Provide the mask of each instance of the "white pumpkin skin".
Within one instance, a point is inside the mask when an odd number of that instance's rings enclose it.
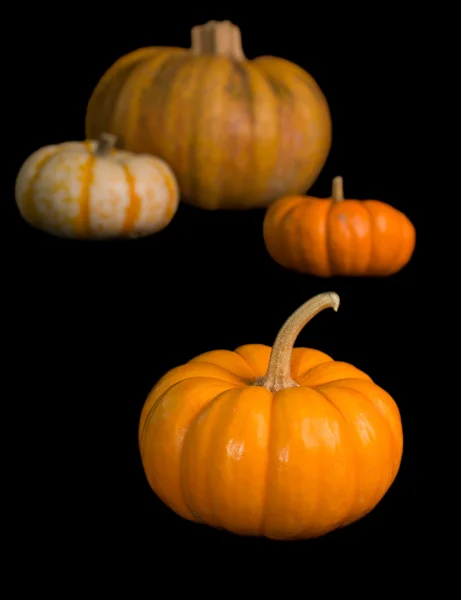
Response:
[[[102,137],[100,145],[97,141],[69,142],[41,148],[32,154],[23,164],[17,176],[15,190],[16,202],[23,218],[34,227],[60,237],[83,239],[97,239],[147,236],[163,229],[170,223],[177,210],[179,202],[179,191],[177,181],[170,167],[163,160],[147,155],[139,155],[111,148],[109,143],[105,149]]]

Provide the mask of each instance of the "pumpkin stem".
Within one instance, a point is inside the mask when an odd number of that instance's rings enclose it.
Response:
[[[101,133],[97,143],[97,146],[95,151],[95,155],[100,157],[107,156],[114,149],[117,138],[117,136],[113,134],[107,133]]]
[[[282,389],[300,386],[291,377],[291,362],[292,352],[296,339],[300,332],[309,321],[320,312],[327,308],[332,308],[337,311],[341,300],[336,292],[326,292],[313,297],[294,312],[283,325],[277,336],[272,349],[266,374],[255,382],[254,385],[265,387],[271,391],[276,392]]]
[[[333,179],[332,186],[332,198],[334,202],[339,202],[344,201],[343,182],[343,178],[340,176],[338,176]]]
[[[205,55],[222,56],[238,60],[245,60],[245,56],[243,52],[240,28],[228,21],[210,21],[203,25],[192,27],[191,34],[192,45],[191,50],[194,55]]]

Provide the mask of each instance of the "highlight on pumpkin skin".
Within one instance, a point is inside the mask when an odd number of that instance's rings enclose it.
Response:
[[[238,534],[284,540],[314,538],[357,521],[373,509],[385,495],[398,473],[403,450],[403,434],[399,410],[393,399],[364,372],[348,363],[335,361],[325,353],[311,348],[292,348],[300,331],[313,317],[326,308],[339,309],[339,296],[330,292],[315,297],[300,307],[283,325],[272,348],[261,344],[239,346],[235,351],[219,350],[206,352],[169,371],[157,382],[145,402],[139,421],[139,449],[146,478],[153,491],[164,503],[183,518]]]
[[[59,237],[82,239],[131,238],[150,235],[164,229],[173,219],[179,205],[179,188],[173,171],[164,161],[153,156],[139,155],[114,148],[117,140],[115,135],[103,132],[97,140],[87,140],[83,142],[67,142],[41,148],[26,159],[16,178],[15,197],[21,216],[33,227]]]
[[[398,272],[407,265],[413,254],[416,241],[415,227],[405,214],[386,203],[376,200],[351,200],[344,197],[342,177],[334,177],[331,198],[318,198],[310,196],[287,196],[275,201],[266,212],[263,225],[263,237],[266,248],[270,256],[283,267],[303,273],[321,277],[344,276],[389,276]]]
[[[105,130],[123,137],[126,149],[136,152],[149,153],[164,159],[172,168],[178,178],[182,201],[207,210],[229,209],[241,210],[267,206],[283,193],[299,193],[311,187],[324,166],[331,147],[332,132],[331,117],[327,100],[313,77],[301,67],[282,58],[264,56],[249,60],[244,56],[240,28],[228,21],[212,21],[191,29],[191,48],[153,47],[140,49],[121,58],[107,70],[94,90],[87,106],[85,130],[88,137],[96,137]]]

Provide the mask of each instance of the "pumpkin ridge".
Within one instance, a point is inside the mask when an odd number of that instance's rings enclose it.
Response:
[[[91,95],[87,105],[87,110],[85,120],[85,134],[88,139],[97,138],[102,131],[110,131],[119,96],[124,88],[138,68],[145,64],[145,61],[155,54],[154,49],[145,48],[134,52],[118,60],[110,66],[99,82]],[[98,118],[96,122],[93,117],[94,113],[98,114]],[[153,52],[146,52],[151,49]]]
[[[402,265],[402,258],[407,252],[405,245],[403,231],[409,225],[414,230],[415,230],[414,226],[406,215],[401,211],[390,205],[378,200],[365,200],[364,203],[372,215],[372,207],[381,209],[383,216],[391,221],[395,219],[399,225],[401,233],[399,237],[399,244],[395,244],[394,253],[390,256],[386,265],[387,269],[392,275],[395,271],[395,265]],[[405,264],[409,261],[404,261],[403,264]]]
[[[201,360],[200,363],[192,363],[195,364],[206,364],[214,366],[214,367],[218,367],[229,373],[236,378],[242,381],[242,383],[246,384],[248,382],[244,379],[243,379],[234,373],[233,371],[215,363],[209,361],[205,361]],[[251,369],[250,365],[248,365],[251,370],[253,371],[253,369]],[[186,363],[184,364],[188,364],[190,363]],[[256,379],[256,374],[255,377]]]
[[[271,70],[271,65],[276,67],[281,66],[288,74],[292,76],[292,80],[298,84],[303,86],[319,105],[326,104],[327,108],[327,112],[329,112],[328,102],[318,84],[310,74],[298,65],[288,60],[278,57],[266,57],[258,57],[254,62],[263,73],[274,91],[275,95],[282,100],[288,100],[292,103],[296,102],[295,86],[290,85],[290,80],[286,81],[280,74]]]
[[[358,396],[365,399],[366,403],[372,406],[374,411],[379,417],[380,421],[385,423],[385,429],[387,430],[391,443],[391,453],[397,455],[398,453],[398,443],[395,437],[389,422],[387,418],[383,415],[374,402],[373,402],[361,391],[351,386],[343,385],[335,385],[336,389],[343,389],[354,392]],[[388,472],[384,489],[389,489],[394,481],[398,472],[400,461],[396,463],[392,459],[392,467]],[[353,378],[348,378],[343,381],[361,381],[361,380]],[[367,514],[368,510],[364,510],[364,512],[359,514],[359,518]],[[377,387],[379,387],[372,380],[371,383]]]
[[[270,205],[266,212],[266,216],[263,222],[263,237],[265,240],[273,238],[276,234],[277,230],[290,208],[286,208],[287,197],[280,206],[280,210],[277,210],[278,206],[274,203]],[[280,246],[276,246],[273,248],[269,246],[268,251],[271,257],[282,265],[283,263],[283,250],[280,254]],[[296,204],[295,197],[289,197],[293,206]],[[279,213],[282,213],[281,218]]]
[[[401,217],[398,211],[393,207],[377,200],[366,200],[362,202],[366,207],[367,211],[369,211],[372,217],[373,230],[376,230],[376,217],[374,216],[373,207],[379,211],[378,215],[383,217],[387,222],[392,221],[392,216],[400,221]],[[394,269],[402,250],[402,239],[399,235],[399,243],[393,247],[393,253],[386,256],[386,260],[382,266],[381,264],[379,271],[384,270],[391,273],[394,272]],[[373,234],[373,239],[378,237],[378,234]],[[387,218],[391,215],[391,219]]]
[[[210,410],[210,407],[218,401],[233,388],[229,388],[228,390],[221,392],[216,396],[207,404],[201,408],[191,421],[184,437],[180,453],[180,486],[181,492],[184,496],[184,502],[192,515],[201,522],[202,521],[201,517],[194,512],[187,501],[187,494],[185,491],[186,485],[184,481],[184,472],[182,468],[183,459],[185,455],[184,450],[186,439],[194,424],[200,417],[205,410]],[[211,471],[209,468],[205,473],[206,484],[205,488],[206,502],[215,522],[219,522],[220,520],[213,508],[213,503],[209,501],[209,491],[213,486],[210,481],[211,475]],[[222,528],[221,524],[219,527]]]
[[[316,368],[322,366],[331,362],[337,362],[332,359],[331,360],[316,364],[317,365],[312,366],[306,370],[296,374],[296,379],[301,378],[305,376],[311,371]],[[308,387],[312,387],[310,386],[305,386]]]
[[[184,370],[185,367],[197,367],[208,364],[218,371],[222,371],[223,375],[227,375],[229,371],[225,368],[219,365],[211,363],[204,362],[192,362],[193,358],[191,361],[178,365],[169,370],[163,377],[158,380],[155,387],[157,387],[160,382],[166,377],[173,372],[176,372],[180,369]],[[226,379],[222,379],[218,376],[203,375],[198,375],[186,376],[181,379],[181,381],[198,377],[205,377],[218,380],[226,383],[230,383]],[[238,380],[239,382],[244,383],[239,377],[231,373],[234,379]],[[238,384],[233,382],[234,386]]]
[[[153,82],[156,87],[165,92],[166,90],[165,96],[166,100],[170,100],[166,97],[169,92],[171,78],[175,78],[178,74],[179,69],[186,63],[191,61],[192,57],[187,53],[174,53],[172,54],[166,54],[164,60],[156,65],[152,65],[150,60],[148,66],[155,67],[153,73],[150,73]],[[169,102],[165,102],[166,106]]]
[[[242,104],[248,116],[248,122],[250,130],[248,147],[249,161],[253,170],[256,170],[257,166],[256,159],[256,140],[254,134],[256,126],[255,115],[255,109],[254,96],[251,83],[251,79],[252,75],[246,63],[240,61],[232,60],[232,68],[237,73],[241,81],[242,99]],[[253,193],[250,187],[250,196]]]
[[[326,214],[325,240],[326,255],[326,260],[328,271],[328,276],[332,277],[335,273],[334,268],[333,253],[333,249],[331,244],[330,237],[328,232],[329,228],[329,222],[331,214],[334,204],[331,199],[328,210]]]
[[[375,410],[380,417],[382,421],[386,423],[386,427],[389,433],[390,437],[392,441],[393,450],[397,453],[397,441],[388,420],[381,412],[377,406],[362,392],[353,388],[346,386],[337,386],[346,389],[351,389],[361,396],[366,399],[367,402],[372,404]],[[399,464],[396,469],[389,470],[389,474],[386,487],[390,487],[394,480],[396,476]]]
[[[355,227],[348,213],[348,209],[356,207],[355,201],[341,199],[337,201],[334,195],[330,205],[327,217],[326,238],[329,243],[331,266],[330,276],[343,272],[347,274],[353,270],[354,262],[354,258],[356,247],[354,243]],[[340,256],[338,256],[338,245],[341,249]]]
[[[358,487],[358,483],[357,472],[354,467],[353,474],[354,488],[354,492],[351,496],[351,501],[347,511],[343,518],[340,522],[340,526],[347,522],[350,514],[351,509],[356,503],[357,499]],[[334,407],[341,416],[346,425],[348,431],[351,427],[351,425],[342,412],[323,392],[318,389],[314,388],[314,392],[315,391],[325,399],[328,403]],[[355,465],[357,461],[357,456],[358,454],[356,444],[353,444],[354,451],[353,452],[354,459],[351,463]]]
[[[287,211],[280,222],[279,221],[279,225],[283,230],[290,222],[292,218],[293,214],[298,206],[298,203],[294,203]],[[283,252],[291,249],[289,244],[291,236],[289,235],[285,237],[284,251],[281,252],[284,259],[284,255]]]
[[[168,84],[171,77],[175,77],[180,69],[190,58],[186,52],[153,55],[133,76],[132,85],[132,98],[128,119],[129,123],[125,123],[125,129],[130,132],[133,140],[139,135],[139,140],[136,145],[136,150],[143,153],[153,154],[166,161],[174,170],[174,164],[171,164],[166,153],[160,151],[157,137],[163,134],[164,117],[168,110],[172,89]],[[142,115],[144,98],[148,94],[149,101],[155,109],[155,120],[147,121],[138,115]],[[150,150],[143,141],[146,137],[153,145]],[[130,147],[135,145],[130,142]]]
[[[370,249],[369,258],[366,268],[364,270],[364,274],[370,274],[370,267],[374,259],[375,243],[376,245],[374,231],[375,227],[374,218],[372,213],[366,201],[363,204],[366,211],[369,216],[370,227],[371,237],[371,245]]]
[[[415,227],[408,217],[402,212],[400,211],[400,217],[403,221],[402,227],[408,231],[410,238],[412,238],[412,244],[414,248],[416,241],[416,231]],[[405,243],[402,243],[400,250],[397,256],[396,263],[400,264],[409,262],[404,260],[405,256],[409,253]],[[409,256],[411,257],[411,252]]]
[[[321,386],[306,386],[304,387],[308,387],[316,392],[321,396],[338,412],[340,416],[349,427],[349,423],[348,421],[340,409],[322,392],[320,388]]]
[[[337,527],[341,527],[348,517],[350,513],[351,508],[355,505],[357,496],[358,483],[357,479],[357,475],[355,469],[353,471],[354,475],[353,479],[354,483],[354,492],[351,496],[350,504],[347,510],[337,525]],[[311,388],[316,392],[337,411],[337,412],[346,425],[346,430],[348,434],[351,425],[344,415],[340,408],[333,403],[320,389],[315,387]],[[356,461],[357,451],[354,443],[354,457]],[[350,465],[347,465],[349,469],[350,469]]]
[[[277,105],[279,108],[279,101],[286,99],[293,101],[293,96],[292,91],[285,81],[279,79],[264,67],[264,65],[254,61],[253,63],[258,69],[261,73],[268,84],[274,95],[277,99]]]
[[[236,353],[235,348],[232,352],[244,360],[245,363],[253,374],[254,378],[257,378],[257,375],[254,370],[251,364],[242,356],[237,352]],[[244,381],[243,379],[242,381]]]
[[[260,344],[257,343],[253,344],[245,344],[241,345],[234,349],[234,352],[245,360],[246,364],[250,367],[256,379],[259,377],[257,371],[257,367],[250,362],[250,360],[245,357],[245,353],[242,353],[242,349],[246,349],[249,346],[260,348],[263,352],[268,352],[268,356],[270,355],[271,347],[265,344]],[[264,372],[267,367],[267,363],[264,366]]]
[[[155,401],[146,416],[145,416],[143,425],[141,430],[139,433],[139,443],[141,452],[142,454],[142,447],[144,439],[147,426],[150,422],[155,411],[155,409],[158,405],[159,401],[164,397],[167,392],[176,386],[180,384],[183,380],[179,380],[181,381],[176,382],[166,389]]]
[[[176,382],[167,388],[155,401],[149,411],[145,417],[142,429],[140,433],[140,441],[144,434],[147,425],[152,418],[156,408],[163,397],[172,389],[186,381],[194,379],[210,379],[218,381],[230,385],[229,389],[238,389],[238,385],[220,379],[216,377],[206,376],[194,376],[190,377],[186,377]],[[207,404],[204,408],[206,408]]]
[[[300,241],[296,259],[294,261],[298,263],[298,267],[302,272],[303,265],[307,264],[306,263],[306,253],[305,248],[301,242],[304,238],[304,221],[303,217],[304,209],[303,202],[301,201],[296,203],[294,208],[295,212],[299,211],[297,222],[297,226],[294,226],[297,230]]]
[[[239,90],[242,91],[242,94],[237,94],[237,98],[242,100],[247,101],[248,105],[252,108],[252,104],[253,96],[251,87],[250,82],[251,74],[248,68],[246,63],[237,61],[231,59],[232,70],[237,76],[240,81],[241,85],[239,86]],[[234,89],[229,81],[228,86],[228,91],[230,95],[236,92],[235,87]]]
[[[214,377],[209,375],[193,375],[195,376],[185,377],[168,388],[169,389],[178,383],[188,380],[193,379],[198,379],[203,378],[216,380],[230,385],[231,386],[239,387],[243,387],[241,385],[227,381],[218,377]],[[216,364],[203,362],[202,364],[209,364],[215,367],[220,368],[224,371],[228,372],[232,375],[237,379],[241,379],[231,372]],[[183,366],[187,365],[189,363],[185,363]]]
[[[331,120],[328,102],[319,86],[309,73],[305,72],[305,79],[298,76],[304,69],[287,60],[276,57],[260,57],[255,63],[261,71],[272,88],[278,101],[279,145],[278,160],[270,183],[273,190],[278,191],[277,182],[279,178],[288,180],[292,182],[290,188],[285,188],[284,194],[296,194],[310,188],[317,179],[325,163],[331,147]],[[306,164],[304,159],[293,146],[293,138],[300,137],[310,138],[310,130],[316,131],[322,139],[318,146],[316,154],[310,154],[310,167],[300,172],[298,164]],[[314,113],[310,115],[305,110],[305,106],[313,106]]]
[[[416,231],[415,227],[408,217],[401,211],[394,208],[396,207],[391,207],[396,213],[395,217],[398,219],[402,233],[402,237],[400,240],[400,245],[398,251],[394,257],[394,263],[393,272],[395,272],[395,264],[407,264],[408,260],[404,260],[408,253],[408,238],[412,239],[411,246],[415,247],[416,243]]]
[[[328,224],[329,214],[332,207],[332,203],[330,198],[323,198],[318,201],[309,195],[306,207],[310,206],[314,213],[311,217],[314,221],[316,218],[321,226],[321,232],[314,244],[311,243],[310,247],[306,247],[308,256],[314,267],[312,272],[321,277],[326,278],[331,276],[331,270],[330,247],[328,244]],[[305,220],[305,228],[309,228],[310,224],[310,220]],[[317,252],[321,257],[320,263],[316,256]]]
[[[59,151],[58,147],[54,146],[50,149],[50,153],[41,158],[35,166],[35,171],[28,183],[26,191],[24,195],[24,200],[22,209],[22,213],[29,222],[34,225],[40,223],[40,219],[35,201],[35,195],[34,191],[35,185],[39,178],[42,169]]]
[[[158,70],[171,58],[183,54],[175,52],[161,51],[159,50],[139,61],[128,70],[118,74],[120,84],[110,95],[106,94],[107,98],[112,98],[112,106],[110,110],[108,126],[117,133],[121,144],[128,150],[139,152],[143,152],[141,134],[141,146],[136,140],[139,128],[140,111],[143,94]],[[157,155],[155,150],[149,154]]]
[[[291,359],[291,373],[294,379],[301,377],[311,369],[326,362],[334,362],[333,358],[324,352],[308,347],[297,346],[293,348]],[[307,354],[308,357],[311,352],[318,353],[324,356],[319,356],[319,362],[310,362],[306,365],[302,367],[303,360]]]
[[[200,182],[198,176],[194,176],[198,169],[198,156],[195,147],[195,142],[199,136],[200,128],[200,121],[202,114],[202,106],[205,95],[205,89],[202,83],[206,76],[208,66],[213,59],[212,57],[204,57],[200,67],[196,66],[197,72],[194,78],[194,88],[196,99],[193,122],[189,152],[189,172],[187,177],[189,181],[184,187],[188,188],[188,194],[192,197],[199,197],[200,193]]]
[[[272,92],[276,102],[276,109],[274,113],[274,117],[277,122],[276,130],[280,141],[282,134],[284,119],[284,103],[288,102],[292,106],[294,102],[292,91],[284,81],[279,79],[268,71],[263,64],[254,62]],[[283,169],[283,155],[281,151],[280,143],[277,145],[278,149],[274,163],[274,175],[267,182],[267,190],[273,189],[274,183],[278,179],[280,170]]]
[[[367,400],[367,402],[372,404],[376,412],[380,415],[381,419],[385,422],[394,443],[398,442],[397,441],[388,420],[385,416],[379,409],[377,405],[371,400],[361,391],[349,386],[345,385],[336,385],[342,389],[346,389],[351,390],[355,392],[360,395]],[[335,383],[342,381],[353,381],[357,379],[353,378],[348,378],[343,380],[338,380]],[[377,386],[375,387],[380,387],[372,381],[370,382]],[[362,379],[357,381],[363,381]]]
[[[311,257],[316,253],[312,249],[312,245],[309,247],[303,244],[306,236],[306,224],[309,222],[305,219],[300,219],[299,232],[300,237],[301,255],[302,259],[299,266],[301,267],[300,272],[302,273],[309,264],[316,264],[316,259]],[[300,197],[299,206],[301,206],[303,210],[308,210],[306,209],[316,203],[310,195],[306,197]],[[329,263],[326,249],[324,256],[327,269],[329,268]],[[326,223],[325,225],[325,231],[326,229]]]
[[[255,59],[254,63],[258,65],[259,68],[267,73],[270,73],[270,67],[268,70],[267,66],[272,64],[276,66],[282,66],[284,70],[290,73],[297,82],[305,85],[313,94],[317,93],[321,90],[314,78],[306,71],[298,65],[284,58],[272,56],[262,56]],[[292,91],[288,83],[282,81],[280,87],[285,87],[284,92],[286,91],[292,95]],[[276,74],[271,73],[275,80],[277,78]],[[322,96],[322,100],[324,100],[323,95]]]
[[[229,390],[220,393],[212,399],[209,403],[202,407],[194,417],[190,423],[186,433],[183,440],[180,455],[179,461],[180,475],[179,479],[181,495],[182,495],[184,502],[189,511],[198,522],[203,522],[199,515],[194,512],[190,506],[187,500],[186,484],[184,480],[184,474],[183,463],[185,454],[184,453],[184,447],[186,438],[194,423],[198,419],[205,409],[206,409],[218,400],[222,395],[226,394]]]
[[[116,60],[105,72],[94,89],[92,96],[97,95],[103,90],[105,86],[110,85],[116,75],[120,73],[121,71],[134,65],[135,64],[139,64],[147,59],[158,50],[156,47],[143,47],[145,48],[140,48]]]
[[[344,200],[345,204],[350,206],[352,205],[355,210],[359,210],[364,209],[364,215],[368,220],[368,230],[371,236],[371,240],[368,244],[368,254],[361,268],[358,268],[354,260],[355,255],[362,255],[365,243],[368,239],[368,235],[365,239],[358,239],[357,232],[357,227],[354,225],[350,225],[351,220],[348,218],[348,223],[353,235],[353,241],[351,247],[351,253],[353,258],[352,263],[352,267],[349,268],[349,272],[355,273],[359,276],[366,275],[369,269],[372,259],[373,246],[372,219],[370,212],[361,200]]]
[[[371,377],[366,373],[362,371],[353,365],[344,361],[332,360],[334,361],[327,361],[311,368],[307,373],[308,374],[320,369],[320,367],[324,367],[328,365],[340,365],[347,368],[352,367],[353,371],[356,376],[346,377],[342,376],[337,379],[330,379],[320,384],[313,384],[315,385],[305,383],[299,384],[300,386],[314,388],[321,385],[329,385],[341,380],[348,379],[357,379],[363,381],[372,381]],[[357,376],[360,372],[364,377]],[[298,375],[298,380],[300,377]]]
[[[273,421],[274,403],[274,398],[275,394],[273,392],[272,396],[269,415],[267,439],[267,451],[268,457],[266,471],[265,483],[263,499],[263,507],[261,523],[260,530],[262,535],[266,531],[268,516],[268,504],[267,500],[269,493],[269,487],[271,475],[271,464],[270,460],[271,448],[271,444],[273,435],[273,429],[272,425]]]

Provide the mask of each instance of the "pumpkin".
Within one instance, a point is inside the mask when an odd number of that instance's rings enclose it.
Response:
[[[78,239],[145,236],[161,230],[169,224],[176,212],[179,201],[178,185],[172,170],[163,160],[147,155],[138,155],[114,149],[115,135],[101,134],[99,141],[69,142],[43,147],[27,158],[17,175],[15,191],[16,202],[23,218],[33,227],[58,236]]]
[[[339,276],[388,276],[401,270],[411,259],[415,246],[416,233],[413,225],[406,215],[388,204],[377,200],[344,200],[342,177],[333,179],[332,197],[326,199],[295,195],[283,197],[272,204],[266,212],[263,224],[264,243],[269,254],[280,265],[299,272],[324,277]]]
[[[300,67],[284,59],[267,56],[248,61],[243,54],[240,29],[228,21],[212,22],[192,28],[192,48],[158,47],[142,48],[121,58],[111,66],[97,85],[89,101],[86,118],[86,133],[88,137],[96,137],[103,131],[111,132],[123,140],[124,148],[136,152],[151,153],[164,159],[173,169],[179,181],[182,200],[203,209],[241,209],[266,206],[282,194],[300,193],[310,188],[323,167],[331,145],[331,120],[327,101],[314,79]]]
[[[323,293],[306,302],[283,325],[272,348],[256,344],[241,346],[234,351],[218,350],[207,352],[167,372],[153,388],[142,410],[139,426],[139,445],[143,467],[150,486],[161,500],[180,516],[193,522],[206,524],[238,534],[284,540],[316,537],[360,519],[378,504],[396,477],[402,456],[403,436],[399,411],[393,399],[364,372],[345,362],[337,362],[321,351],[308,348],[293,348],[297,335],[312,317],[328,307],[338,310],[339,298],[336,293]]]

